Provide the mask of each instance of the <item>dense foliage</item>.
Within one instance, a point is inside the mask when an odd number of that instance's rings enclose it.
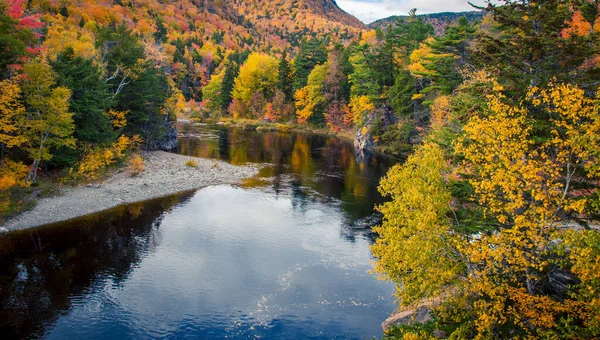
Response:
[[[164,141],[177,113],[183,109],[185,100],[170,78],[163,72],[160,59],[150,55],[141,37],[131,29],[122,24],[74,23],[66,6],[54,13],[51,8],[37,8],[38,4],[21,0],[0,1],[2,58],[1,71],[0,111],[2,115],[0,150],[0,180],[2,184],[0,201],[0,216],[6,211],[18,211],[22,201],[17,194],[20,188],[36,185],[39,172],[59,171],[65,179],[93,179],[109,165],[125,160],[133,147],[140,144],[142,138],[146,147],[155,147]]]
[[[491,339],[522,338],[582,339],[600,337],[600,271],[600,234],[598,230],[598,179],[600,108],[597,84],[593,80],[599,67],[596,25],[599,2],[557,1],[538,2],[503,1],[501,6],[488,4],[484,20],[475,31],[464,20],[454,27],[447,28],[444,37],[425,40],[411,55],[408,69],[418,81],[426,80],[413,97],[430,103],[429,122],[422,143],[404,164],[394,167],[381,183],[380,191],[392,199],[378,208],[385,215],[383,224],[376,229],[380,236],[372,249],[378,260],[375,270],[381,277],[397,283],[397,297],[401,308],[410,309],[423,305],[432,306],[432,321],[392,329],[388,335],[393,338],[426,339],[435,337]],[[448,66],[448,61],[462,67]]]

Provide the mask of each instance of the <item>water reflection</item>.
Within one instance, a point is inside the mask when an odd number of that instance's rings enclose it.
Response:
[[[103,281],[110,281],[112,285],[119,285],[127,278],[134,266],[138,263],[159,244],[161,235],[158,228],[165,211],[190,198],[192,193],[185,193],[161,199],[116,208],[104,213],[96,214],[58,225],[11,233],[0,237],[0,333],[3,339],[19,338],[24,339],[43,337],[47,327],[71,309],[73,297],[81,297]]]
[[[378,180],[394,161],[377,155],[357,160],[351,143],[315,135],[249,132],[244,130],[184,125],[179,151],[183,154],[229,161],[234,164],[265,163],[258,177],[245,180],[244,187],[218,186],[142,203],[125,206],[70,222],[0,236],[0,332],[2,339],[21,338],[75,339],[154,338],[315,338],[369,338],[382,335],[380,325],[393,309],[392,287],[368,274],[373,259],[369,247],[374,239],[362,218],[372,219],[373,205],[381,200],[376,189]]]
[[[0,291],[0,331],[4,338],[93,339],[131,338],[290,339],[300,338],[329,339],[334,338],[357,339],[381,336],[380,322],[393,310],[393,287],[369,275],[371,256],[368,237],[355,232],[351,243],[344,236],[343,212],[337,204],[325,204],[302,192],[299,186],[286,187],[277,195],[265,190],[218,186],[203,189],[195,193],[124,207],[83,220],[8,235],[0,239],[2,253]]]
[[[372,213],[374,205],[380,203],[382,199],[377,190],[379,180],[397,160],[376,154],[363,155],[357,158],[352,144],[339,139],[310,134],[295,134],[276,132],[265,132],[247,131],[242,129],[211,126],[199,126],[191,124],[183,124],[179,127],[181,135],[179,145],[179,153],[190,156],[223,160],[236,165],[251,163],[266,163],[271,164],[261,170],[258,178],[247,182],[248,186],[270,183],[274,192],[279,193],[283,187],[292,185],[305,190],[310,190],[325,198],[339,199],[350,220],[366,216]],[[266,182],[263,178],[272,178],[271,182]]]

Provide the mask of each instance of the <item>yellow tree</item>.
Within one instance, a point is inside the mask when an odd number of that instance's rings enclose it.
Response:
[[[28,170],[27,166],[20,162],[16,162],[9,159],[4,159],[5,148],[10,148],[19,146],[27,141],[19,128],[26,110],[21,102],[21,90],[19,85],[11,79],[6,79],[0,82],[0,214],[8,210],[11,203],[10,194],[8,190],[18,185],[25,186],[25,180]]]
[[[80,28],[65,21],[60,19],[53,19],[53,22],[47,26],[48,31],[45,36],[43,54],[47,56],[50,60],[55,60],[57,56],[68,48],[72,49],[74,56],[80,56],[87,59],[97,58],[98,52],[95,46],[95,39],[92,30],[85,28]]]
[[[32,162],[26,181],[29,185],[36,180],[38,167],[42,161],[50,160],[52,156],[50,152],[51,148],[60,146],[75,147],[75,140],[72,135],[74,130],[72,115],[69,111],[69,100],[71,93],[69,89],[64,87],[55,87],[55,75],[45,60],[35,60],[24,65],[24,79],[22,87],[27,107],[27,111],[23,124],[23,133],[27,140],[27,150]]]
[[[474,328],[481,337],[492,337],[503,330],[511,329],[524,337],[561,336],[560,326],[571,322],[578,326],[598,317],[598,304],[594,307],[597,312],[580,314],[573,306],[589,302],[573,300],[574,294],[560,296],[548,283],[556,273],[568,273],[571,264],[557,264],[555,259],[560,249],[558,241],[565,239],[564,231],[568,221],[584,213],[586,197],[573,193],[575,179],[581,180],[581,172],[593,177],[598,175],[597,157],[600,152],[600,118],[598,114],[600,107],[597,100],[585,97],[584,91],[574,86],[562,84],[552,84],[546,89],[533,88],[528,95],[528,105],[514,106],[506,104],[501,94],[489,97],[488,111],[472,117],[464,128],[464,136],[457,142],[456,151],[465,158],[464,166],[475,192],[474,198],[498,224],[497,232],[472,239],[462,250],[474,270],[468,278],[467,296],[474,298],[473,307]],[[541,138],[533,134],[530,118],[535,110],[542,110],[551,116],[549,137]],[[595,280],[597,288],[600,275],[597,271],[593,278],[579,277],[585,287]],[[594,262],[600,261],[597,254]]]
[[[309,75],[307,85],[296,92],[295,96],[295,100],[297,119],[299,123],[306,123],[314,114],[318,112],[322,113],[326,99],[323,93],[323,84],[327,76],[328,68],[328,64],[324,64],[315,66]]]
[[[19,85],[11,79],[6,79],[0,82],[0,165],[1,167],[4,156],[5,148],[11,148],[23,144],[26,140],[19,130],[19,123],[25,113],[25,109],[21,102],[21,89]]]
[[[171,94],[165,101],[163,105],[163,114],[168,121],[175,122],[184,112],[186,108],[186,101],[184,96],[181,90],[176,87],[173,81],[169,79],[169,85],[171,89]]]
[[[355,124],[360,124],[365,118],[368,113],[375,110],[375,106],[371,100],[368,96],[363,95],[361,96],[351,96],[350,101],[350,105],[349,105],[352,118]]]
[[[444,152],[437,144],[427,143],[422,146],[402,165],[395,165],[381,182],[379,190],[384,195],[390,197],[391,201],[379,206],[378,210],[384,214],[383,224],[374,229],[380,236],[372,247],[372,251],[379,260],[376,264],[375,271],[382,278],[397,282],[397,297],[402,307],[408,307],[426,298],[434,298],[446,294],[448,288],[454,286],[459,278],[464,275],[465,267],[456,248],[458,244],[457,236],[452,234],[449,217],[451,196],[446,183],[445,178],[450,169],[444,158]]]
[[[595,191],[580,190],[597,180],[599,172],[598,159],[600,152],[600,100],[586,96],[583,90],[571,85],[551,84],[544,89],[532,88],[523,105],[509,105],[499,86],[494,86],[495,94],[488,96],[485,109],[473,112],[449,157],[463,160],[458,168],[451,169],[440,147],[428,140],[404,165],[393,168],[382,182],[380,190],[393,199],[380,208],[385,217],[383,225],[376,230],[381,236],[372,249],[379,259],[375,271],[398,283],[398,296],[403,307],[427,298],[436,298],[439,303],[434,309],[437,320],[449,326],[451,338],[594,338],[600,336],[600,241],[600,232],[577,226],[576,222],[586,217],[586,209]],[[532,117],[541,111],[550,118],[547,135],[534,134]],[[485,215],[461,217],[465,202],[457,198],[466,195]],[[444,98],[438,102],[443,116],[455,115]],[[467,225],[481,225],[475,233]],[[436,123],[443,126],[445,120],[441,116]]]
[[[221,107],[221,101],[220,103],[221,93],[221,89],[223,80],[225,73],[225,68],[220,72],[212,75],[210,80],[208,84],[202,88],[202,97],[205,104],[208,109],[215,113],[218,112]]]
[[[265,98],[269,98],[274,94],[278,76],[278,60],[271,56],[261,53],[255,53],[251,54],[241,68],[238,76],[235,80],[234,88],[232,94],[233,99],[239,100],[247,105],[255,92],[259,92],[263,94]]]
[[[308,118],[312,115],[312,110],[310,96],[308,92],[308,88],[305,86],[296,91],[294,95],[296,110],[297,120],[301,123],[306,122]]]

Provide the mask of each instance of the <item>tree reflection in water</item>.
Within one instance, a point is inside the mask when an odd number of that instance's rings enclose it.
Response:
[[[42,338],[46,329],[71,308],[71,297],[80,296],[101,280],[111,280],[113,285],[117,285],[126,280],[132,269],[160,243],[161,234],[158,227],[165,212],[189,199],[193,193],[189,192],[151,201],[118,207],[105,212],[66,222],[39,228],[6,234],[0,237],[0,333],[3,339],[20,338]]]
[[[87,294],[101,290],[105,285],[124,288],[132,276],[133,269],[139,266],[148,255],[164,245],[168,234],[158,229],[165,212],[192,197],[192,192],[144,203],[120,207],[107,212],[57,225],[7,234],[0,237],[0,333],[3,339],[18,338],[38,338],[51,333],[58,320],[81,307],[81,299],[88,300]],[[272,132],[264,133],[213,127],[196,127],[188,125],[180,130],[189,137],[181,137],[180,154],[228,161],[234,164],[259,163],[264,165],[257,177],[245,181],[244,185],[259,187],[262,194],[274,192],[275,203],[289,199],[294,213],[302,219],[321,202],[342,214],[336,216],[331,222],[338,225],[341,219],[340,238],[367,249],[366,238],[372,237],[368,224],[360,222],[372,214],[374,205],[382,201],[377,191],[378,180],[396,160],[377,155],[361,158],[356,157],[352,144],[338,139],[308,134],[293,134]],[[364,287],[372,287],[370,282]]]
[[[190,156],[223,160],[236,165],[251,163],[267,164],[255,179],[246,181],[246,186],[259,186],[270,185],[275,193],[288,189],[292,195],[300,195],[294,200],[301,202],[308,191],[314,193],[313,198],[327,200],[338,199],[349,220],[352,221],[372,214],[374,205],[383,202],[377,190],[379,180],[397,160],[377,154],[365,153],[357,155],[352,144],[342,140],[314,134],[248,131],[238,128],[229,128],[213,126],[195,126],[191,124],[183,124],[179,127],[183,135],[180,139],[179,153]]]

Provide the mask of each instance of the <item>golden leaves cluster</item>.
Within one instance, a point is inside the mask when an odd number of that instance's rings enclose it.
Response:
[[[392,200],[378,208],[384,215],[384,223],[375,229],[380,236],[372,249],[378,260],[374,269],[381,277],[397,282],[397,295],[402,306],[409,307],[426,299],[442,300],[435,311],[441,320],[460,325],[455,331],[455,337],[494,338],[506,331],[523,338],[554,337],[600,333],[600,232],[574,227],[573,217],[584,218],[587,196],[574,189],[576,183],[597,178],[600,147],[600,99],[586,96],[583,90],[573,85],[551,83],[543,88],[532,88],[523,102],[514,105],[501,93],[502,87],[494,83],[493,94],[488,95],[484,108],[469,114],[451,153],[444,155],[444,149],[431,140],[422,145],[404,164],[395,166],[382,181],[380,191]],[[448,116],[462,116],[453,112],[452,97],[439,97],[433,105],[433,123],[438,129],[448,123]],[[481,209],[485,216],[476,222],[481,224],[480,232],[464,232],[457,209]],[[470,206],[462,206],[450,192],[451,182],[458,178],[473,188]],[[548,293],[551,276],[558,274],[576,278],[577,284],[568,287],[566,293]],[[534,129],[541,119],[545,125],[544,132]],[[450,160],[461,160],[453,165]]]
[[[94,147],[87,151],[83,157],[77,164],[77,171],[70,176],[74,179],[93,180],[98,178],[107,167],[114,164],[122,161],[128,156],[130,152],[138,148],[141,142],[140,136],[129,137],[122,135],[109,147]],[[135,166],[135,170],[143,171],[143,160],[140,166],[140,160],[131,159]]]
[[[377,209],[385,215],[384,224],[374,229],[380,236],[372,247],[373,254],[379,259],[375,264],[375,270],[382,278],[401,282],[398,286],[397,296],[402,306],[409,306],[425,298],[432,298],[446,294],[464,270],[462,261],[458,259],[455,247],[457,240],[450,230],[450,223],[447,218],[451,196],[446,187],[444,178],[449,168],[444,158],[443,150],[435,144],[427,143],[421,147],[402,165],[395,165],[381,182],[379,190],[382,194],[391,197],[391,201],[383,204]]]

